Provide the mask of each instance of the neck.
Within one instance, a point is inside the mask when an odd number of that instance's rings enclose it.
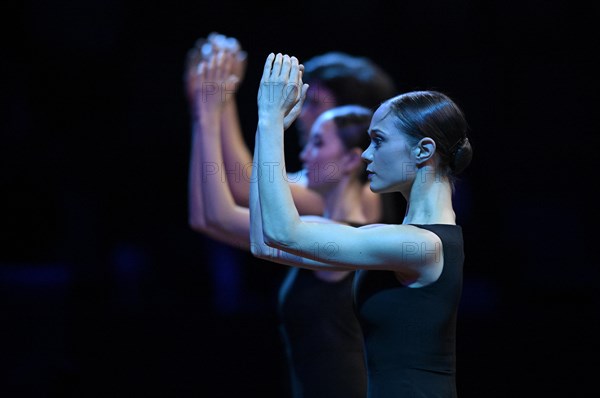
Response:
[[[455,224],[455,215],[452,204],[452,189],[449,180],[445,177],[440,177],[435,174],[430,165],[418,170],[414,181],[407,196],[408,204],[406,213],[403,224]]]
[[[324,217],[341,222],[353,222],[361,224],[366,223],[367,219],[362,209],[361,195],[362,189],[362,184],[355,178],[344,177],[342,181],[338,182],[331,190],[323,194],[325,205]]]

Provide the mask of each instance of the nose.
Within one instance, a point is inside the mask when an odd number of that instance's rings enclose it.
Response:
[[[362,160],[368,164],[370,164],[372,161],[371,145],[369,145],[369,147],[363,151],[363,152],[361,155]]]
[[[299,155],[299,160],[300,158],[301,162],[305,162],[307,161],[308,145],[305,145],[301,151]]]

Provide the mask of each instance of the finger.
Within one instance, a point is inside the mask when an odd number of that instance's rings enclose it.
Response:
[[[222,34],[217,34],[215,37],[215,42],[221,47],[225,47],[226,40],[226,36]]]
[[[206,80],[206,68],[207,64],[204,60],[199,63],[198,67],[197,80],[194,89],[193,96],[194,102],[196,106],[194,109],[195,117],[199,117],[200,113],[198,105],[201,105],[202,101],[201,102],[202,96],[202,90],[204,87],[204,83]]]
[[[277,78],[280,76],[282,65],[283,56],[281,53],[277,53],[277,54],[273,63],[273,66],[271,70],[271,77]]]
[[[217,55],[216,65],[214,77],[215,78],[215,82],[219,82],[223,81],[226,74],[226,64],[227,56],[225,51],[224,50],[220,50]]]
[[[304,71],[305,69],[303,64],[299,64],[299,84],[302,89],[304,89],[304,85],[303,78]],[[308,84],[306,88],[307,90],[308,86]]]
[[[233,68],[233,73],[234,73],[240,77],[244,74],[247,62],[247,53],[242,51],[237,53],[236,53],[234,57]]]
[[[232,73],[234,58],[233,54],[227,51],[224,55],[222,70],[222,79],[224,80],[228,78]]]
[[[296,98],[298,98],[301,90],[301,88],[300,65],[297,58],[293,55],[290,59],[291,67],[290,74],[290,78],[289,82],[293,84],[294,84],[296,91]]]
[[[215,76],[217,65],[218,57],[218,53],[213,53],[208,61],[207,65],[207,69],[206,76],[207,82],[214,82],[215,80]]]
[[[199,86],[203,85],[201,84],[206,81],[206,71],[207,63],[206,61],[202,61],[198,64],[197,73],[197,77],[199,85]]]
[[[299,115],[301,111],[302,103],[299,101],[297,101],[289,113],[290,117],[294,119]]]
[[[307,84],[302,84],[301,88],[299,89],[299,93],[296,104],[295,103],[294,109],[296,109],[298,113],[298,115],[301,111],[301,109],[306,98],[307,93],[309,85]]]
[[[237,39],[232,37],[229,37],[225,39],[226,47],[228,49],[231,51],[235,52],[240,50],[240,46],[241,47]]]
[[[300,97],[300,103],[303,104],[306,98],[309,86],[309,84],[305,83],[302,86]]]
[[[200,52],[202,57],[205,59],[209,59],[210,57],[216,50],[210,42],[205,42],[200,48]]]
[[[270,76],[273,63],[275,57],[274,53],[270,53],[267,57],[265,63],[261,80],[266,81],[268,81]]]
[[[292,64],[291,59],[289,55],[285,54],[282,58],[282,65],[281,76],[284,80],[286,82],[290,81],[290,72],[292,68]]]
[[[247,55],[248,54],[244,53],[237,52],[233,54],[233,69],[234,73],[238,74],[243,72],[243,68],[244,70],[246,63]]]
[[[226,81],[226,85],[232,85],[230,84],[236,85],[238,84],[240,80],[237,76],[233,75],[231,75],[227,77]]]
[[[300,90],[299,89],[300,92],[299,97],[294,107],[298,115],[299,115],[303,106],[306,96],[308,89],[309,84],[303,84]]]
[[[214,47],[218,48],[220,50],[226,48],[226,38],[224,35],[216,33],[216,34],[211,37],[211,43],[212,43]]]

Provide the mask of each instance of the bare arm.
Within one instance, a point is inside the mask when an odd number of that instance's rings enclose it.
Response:
[[[199,79],[203,88],[202,93],[202,99],[198,101],[198,106],[200,118],[200,144],[198,149],[202,159],[202,178],[201,185],[202,196],[198,202],[202,203],[204,211],[204,217],[208,228],[224,233],[227,238],[227,243],[233,246],[249,249],[249,208],[237,206],[232,195],[227,182],[228,175],[223,169],[223,163],[221,133],[221,122],[225,104],[223,94],[227,92],[228,85],[235,84],[230,75],[232,55],[223,51],[212,55],[208,61],[203,61],[199,70]]]
[[[310,260],[267,246],[262,239],[262,230],[260,221],[256,224],[259,238],[251,241],[250,234],[251,216],[248,208],[236,205],[226,180],[232,175],[222,171],[223,157],[220,149],[224,145],[220,122],[225,105],[221,91],[225,92],[230,83],[230,54],[217,54],[202,62],[198,78],[201,86],[207,90],[198,103],[199,127],[195,131],[195,150],[196,170],[200,170],[198,180],[191,191],[194,214],[198,213],[203,225],[200,231],[216,238],[220,241],[240,249],[250,249],[259,257],[287,265],[311,264]],[[328,222],[315,217],[314,221]],[[215,92],[214,87],[218,87],[220,92]],[[253,168],[253,179],[257,169]],[[298,107],[295,112],[300,112]]]
[[[211,147],[211,142],[206,138],[213,135],[204,134],[205,130],[209,131],[213,126],[210,121],[215,117],[218,122],[214,124],[218,127],[219,113],[213,112],[206,107],[206,102],[202,102],[203,96],[207,96],[207,92],[202,92],[202,79],[206,77],[198,72],[198,65],[202,62],[207,62],[196,56],[187,66],[186,87],[192,118],[192,136],[188,183],[188,223],[192,229],[220,242],[228,244],[237,248],[248,248],[248,242],[247,233],[245,239],[237,239],[225,230],[215,228],[205,214],[211,214],[206,206],[205,198],[208,178],[222,162],[216,162],[212,159],[206,159],[206,146]],[[204,113],[201,118],[200,112]],[[197,48],[191,51],[198,51]]]
[[[293,57],[269,54],[261,81],[261,90],[270,90],[270,96],[258,95],[259,117],[257,140],[259,161],[257,177],[264,239],[268,245],[306,258],[316,258],[319,262],[350,269],[373,269],[394,271],[402,279],[411,283],[426,283],[438,277],[442,266],[442,249],[440,239],[432,232],[408,225],[374,225],[358,228],[337,224],[315,224],[302,221],[294,205],[290,190],[283,177],[285,168],[283,130],[283,117],[288,111],[291,101],[285,90],[272,89],[272,87],[287,87],[301,84],[298,72],[298,61]]]
[[[197,108],[195,99],[197,94],[198,85],[197,76],[197,68],[201,59],[200,48],[194,47],[187,53],[184,78],[185,92],[188,101],[191,119],[191,142],[190,157],[188,175],[188,223],[193,230],[200,232],[213,239],[223,242],[227,236],[217,230],[209,228],[204,215],[204,209],[202,191],[202,161],[200,149],[201,147],[201,132],[197,115]]]
[[[252,176],[250,186],[250,229],[251,251],[254,256],[274,262],[286,265],[291,265],[297,267],[318,270],[343,271],[347,268],[341,268],[330,264],[320,263],[317,259],[318,252],[313,258],[302,257],[270,246],[265,243],[262,225],[262,219],[257,174],[258,167],[253,167]],[[320,223],[334,222],[319,216],[304,216],[304,219]],[[259,164],[260,160],[258,153],[258,138],[254,153],[255,164]],[[302,94],[305,95],[306,91]]]
[[[194,231],[202,233],[211,238],[224,243],[229,243],[227,234],[213,228],[210,228],[204,216],[205,212],[203,200],[203,184],[202,177],[203,169],[201,155],[201,130],[194,124],[192,128],[192,139],[188,179],[188,222],[190,226]]]
[[[227,171],[228,183],[230,189],[236,203],[241,206],[248,206],[249,188],[249,178],[251,173],[252,163],[252,157],[243,137],[242,131],[237,108],[235,93],[230,94],[232,95],[227,95],[225,106],[221,120],[222,132],[222,149],[224,161],[224,167]]]
[[[232,62],[231,71],[237,80],[237,84],[232,85],[224,97],[226,101],[221,121],[222,128],[224,168],[227,172],[229,187],[236,203],[241,206],[248,207],[249,203],[250,176],[252,172],[252,155],[244,139],[238,112],[236,100],[236,94],[245,74],[247,59],[247,54],[242,50],[238,41],[234,38],[214,33],[208,36],[208,42],[212,44],[213,51],[225,50],[232,55]],[[316,215],[323,214],[324,204],[321,196],[317,193],[300,184],[290,181],[293,197],[300,214]],[[368,206],[372,205],[371,201]]]
[[[230,72],[234,77],[236,81],[231,87],[223,98],[225,102],[221,120],[222,148],[224,160],[224,166],[228,173],[228,184],[235,201],[240,206],[248,207],[249,186],[248,179],[250,175],[252,156],[244,139],[237,107],[236,96],[238,90],[244,79],[247,63],[247,54],[243,51],[237,39],[233,38],[227,38],[221,35],[209,36],[215,50],[224,49],[231,54],[231,65]]]

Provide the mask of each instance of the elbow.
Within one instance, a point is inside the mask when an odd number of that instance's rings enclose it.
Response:
[[[275,253],[277,250],[273,243],[268,243],[267,237],[264,233],[264,231],[260,232],[256,231],[251,231],[250,236],[250,251],[253,256],[265,260],[271,260],[276,257]]]
[[[251,223],[250,236],[250,251],[253,256],[260,259],[264,259],[268,260],[270,256],[268,253],[273,250],[265,243],[264,231],[252,227],[252,226],[256,227],[251,216],[250,225]]]
[[[188,224],[191,229],[196,232],[202,233],[206,233],[215,230],[218,224],[213,217],[204,217],[197,215],[190,215],[188,219]]]
[[[232,205],[231,209],[226,209],[213,206],[207,206],[204,213],[204,220],[207,227],[222,230],[229,230],[231,225],[236,225],[236,216],[235,212],[234,205]]]
[[[220,212],[211,210],[205,212],[205,222],[207,227],[220,229],[224,228],[222,227],[230,224],[230,220]]]
[[[283,230],[271,231],[264,230],[263,233],[264,242],[267,247],[273,249],[278,249],[283,250],[288,249],[293,247],[293,241],[290,234]]]
[[[272,249],[263,242],[264,243],[259,243],[253,240],[252,240],[250,244],[250,251],[253,256],[257,258],[265,260],[269,260],[273,257],[272,255],[273,249]]]
[[[188,219],[188,225],[193,231],[198,232],[204,232],[206,229],[206,223],[196,217],[190,216]]]
[[[299,234],[302,227],[302,222],[298,219],[293,221],[271,218],[269,219],[263,219],[262,231],[264,243],[270,247],[283,250],[287,250],[297,246],[295,242],[298,242]]]
[[[214,228],[220,225],[224,225],[224,223],[220,222],[219,222],[218,218],[213,215],[207,215],[205,220],[205,224],[207,228],[208,227]]]
[[[265,244],[269,247],[277,248],[280,244],[279,238],[274,234],[270,234],[265,231],[264,236],[264,240]]]
[[[202,232],[206,227],[206,223],[205,223],[203,218],[199,216],[192,208],[188,213],[188,226],[194,231],[198,232]]]
[[[256,242],[251,242],[250,247],[250,251],[253,256],[261,259],[265,259],[264,255],[264,251],[259,244],[255,243]]]

